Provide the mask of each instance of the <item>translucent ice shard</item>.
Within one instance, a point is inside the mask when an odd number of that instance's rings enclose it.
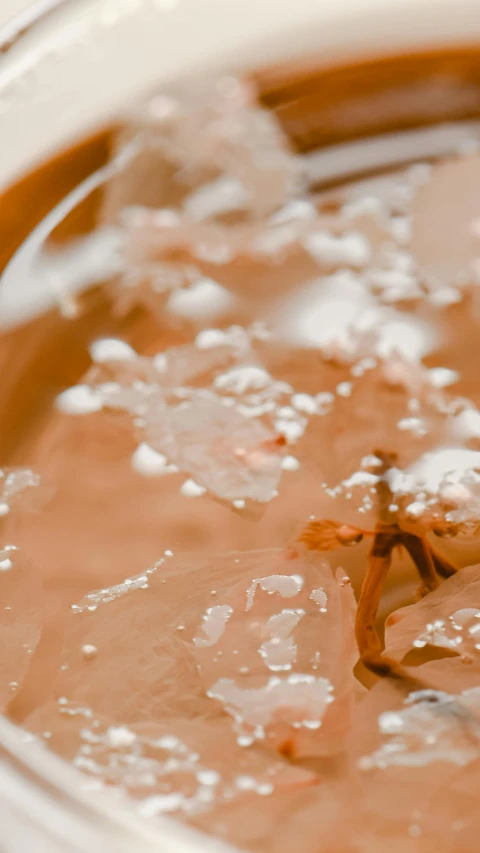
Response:
[[[361,767],[365,770],[375,766],[383,769],[390,766],[407,767],[423,767],[434,762],[447,762],[463,767],[480,756],[478,713],[480,706],[480,688],[476,687],[453,696],[444,692],[427,689],[412,693],[398,710],[382,712],[378,718],[378,728],[383,741],[379,749],[361,759]]]
[[[359,705],[349,742],[348,770],[342,777],[322,785],[287,816],[275,835],[271,848],[276,853],[287,853],[294,845],[306,853],[313,849],[326,853],[382,853],[386,848],[403,853],[430,851],[437,853],[474,853],[477,844],[478,814],[476,794],[479,779],[478,716],[479,699],[478,687],[453,695],[433,690],[416,691],[406,696],[390,683],[383,681],[374,687]]]
[[[304,407],[285,406],[292,396],[293,389],[287,383],[276,381],[261,364],[253,346],[253,331],[235,326],[225,330],[209,329],[198,334],[194,343],[165,350],[150,358],[137,356],[129,351],[127,358],[119,358],[117,353],[126,351],[116,344],[115,357],[97,357],[98,348],[93,347],[92,353],[97,362],[82,384],[63,392],[57,400],[58,407],[67,414],[86,415],[103,409],[126,411],[132,418],[144,457],[136,455],[133,461],[136,470],[149,472],[148,453],[156,471],[162,459],[160,474],[181,470],[196,485],[198,495],[205,491],[222,500],[268,502],[275,496],[282,472],[283,449],[288,440],[293,444],[303,433],[308,422]],[[152,450],[157,456],[156,461],[151,458]]]
[[[195,656],[199,664],[201,677],[209,696],[221,703],[233,719],[241,742],[261,741],[294,755],[335,751],[339,744],[338,737],[348,729],[354,685],[351,668],[356,657],[352,620],[354,604],[348,584],[341,576],[335,578],[328,564],[318,560],[296,557],[278,551],[268,555],[268,573],[257,576],[246,577],[220,597],[216,595],[216,607],[207,611],[197,639]],[[203,641],[206,623],[215,630],[210,642]]]
[[[11,511],[18,508],[24,511],[38,508],[47,499],[47,491],[41,487],[40,476],[28,468],[6,468],[0,470],[0,517],[6,515]]]
[[[415,604],[395,612],[387,622],[386,633],[386,643],[388,655],[400,661],[410,650],[434,646],[472,661],[480,661],[480,569],[477,565],[463,569],[446,581],[437,589]]]
[[[478,276],[478,238],[473,226],[478,219],[478,188],[480,184],[479,157],[478,153],[472,156],[458,157],[450,161],[438,164],[433,167],[430,178],[419,190],[414,205],[414,222],[412,248],[423,275],[433,289],[452,287],[458,288],[470,284]],[[432,240],[432,236],[441,233],[442,241]]]
[[[136,138],[139,148],[138,156],[129,169],[112,184],[106,206],[108,213],[131,202],[159,203],[162,198],[181,200],[192,217],[200,219],[241,211],[253,217],[262,217],[280,207],[286,199],[297,193],[303,182],[300,168],[278,123],[270,112],[259,107],[254,89],[244,82],[231,76],[199,78],[163,91],[138,108],[119,145]],[[147,177],[154,168],[156,179],[149,183]]]
[[[239,745],[227,719],[205,720],[166,716],[152,723],[122,724],[96,716],[86,707],[68,701],[62,697],[62,701],[47,704],[29,718],[29,728],[45,736],[49,746],[69,760],[98,787],[111,787],[130,796],[125,806],[132,809],[145,821],[168,815],[186,820],[233,843],[251,845],[260,833],[266,837],[272,834],[276,820],[288,799],[307,799],[316,782],[314,774],[301,768],[296,768],[269,752],[255,747],[247,749]]]
[[[276,549],[203,557],[166,557],[151,569],[114,587],[93,592],[72,608],[59,672],[53,687],[53,694],[103,717],[123,723],[151,722],[172,714],[201,719],[217,718],[225,708],[241,745],[260,740],[269,746],[292,755],[323,754],[338,751],[349,726],[354,703],[355,681],[351,669],[357,655],[353,629],[354,601],[349,584],[343,576],[334,577],[328,564],[313,559],[295,558],[288,552]]]
[[[273,497],[281,476],[281,447],[274,432],[258,421],[249,419],[213,396],[197,396],[176,407],[170,407],[150,414],[146,420],[144,436],[149,445],[166,456],[176,465],[217,497],[229,501],[244,499],[265,502]]]

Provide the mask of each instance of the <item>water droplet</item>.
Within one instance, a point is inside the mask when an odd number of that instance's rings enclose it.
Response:
[[[98,650],[96,646],[89,644],[84,644],[81,649],[83,655],[86,660],[91,660],[95,658],[98,652]]]
[[[184,482],[180,488],[181,494],[186,497],[196,497],[201,496],[206,493],[206,488],[200,485],[190,478]]]

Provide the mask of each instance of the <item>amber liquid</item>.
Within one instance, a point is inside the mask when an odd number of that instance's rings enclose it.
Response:
[[[318,481],[324,473],[318,469],[295,478],[258,524],[211,502],[192,502],[187,513],[178,496],[178,482],[138,479],[128,464],[134,444],[128,423],[119,417],[112,431],[95,415],[71,424],[52,407],[57,394],[79,381],[89,366],[88,345],[97,338],[115,334],[145,354],[184,342],[190,331],[183,323],[164,329],[140,306],[121,318],[114,316],[109,292],[94,282],[92,288],[80,297],[75,316],[65,317],[56,309],[0,336],[0,463],[5,466],[29,464],[39,470],[56,489],[53,499],[39,515],[3,521],[5,537],[26,549],[42,577],[46,596],[45,627],[34,666],[8,708],[12,719],[23,722],[49,694],[50,682],[57,669],[62,642],[61,628],[69,606],[92,589],[114,584],[152,564],[165,549],[208,552],[277,546],[293,535],[299,522],[317,511]],[[437,140],[442,138],[442,123],[473,123],[480,119],[480,55],[473,49],[378,60],[342,68],[302,67],[273,69],[256,75],[261,103],[275,112],[299,154],[319,153],[311,172],[317,174],[315,189],[324,194],[325,210],[335,209],[342,186],[355,179],[387,177],[409,162],[439,157],[439,150],[418,138],[421,154],[415,152],[416,131],[439,125]],[[66,151],[5,192],[0,199],[0,230],[3,235],[0,260],[2,270],[41,219],[73,189],[108,160],[114,129],[108,129]],[[102,189],[89,196],[52,232],[50,247],[66,247],[76,238],[93,232],[102,206]],[[410,598],[416,583],[412,566],[397,564],[383,606],[383,616]],[[348,571],[357,589],[362,579],[366,549],[360,549],[331,559]],[[463,371],[461,392],[479,398],[473,373],[451,346],[435,356],[435,363],[449,355]],[[305,373],[302,357],[286,362],[279,353],[278,364],[283,377],[294,384]],[[328,381],[333,388],[348,377],[343,367],[331,368]],[[344,143],[352,144],[345,168]],[[385,136],[394,133],[398,134],[394,148]]]

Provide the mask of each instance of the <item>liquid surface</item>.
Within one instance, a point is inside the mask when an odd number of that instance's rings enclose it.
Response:
[[[374,852],[475,853],[478,838],[480,609],[478,525],[480,518],[480,397],[477,373],[480,236],[480,130],[472,120],[405,131],[406,119],[375,125],[379,96],[343,134],[324,105],[325,138],[306,132],[320,96],[300,82],[278,107],[282,83],[263,81],[263,108],[253,85],[226,76],[164,91],[141,106],[128,124],[56,165],[56,176],[68,175],[71,195],[45,171],[35,179],[54,193],[2,277],[0,362],[7,376],[1,397],[3,473],[0,480],[1,710],[82,771],[89,789],[115,788],[144,821],[167,813],[246,849],[262,851]],[[410,678],[377,680],[360,664],[354,625],[373,532],[380,521],[421,542],[434,542],[437,558],[463,569],[415,601],[419,582],[413,561],[397,547],[377,620],[390,659],[403,665]],[[60,308],[33,320],[19,314],[18,281],[30,293],[30,309]],[[449,86],[438,86],[436,119],[451,115]],[[472,81],[463,111],[453,118],[472,119],[478,102]],[[295,133],[295,110],[306,97],[303,130]],[[30,185],[13,190],[19,208]],[[414,125],[419,87],[407,112]],[[382,137],[353,139],[389,129]]]

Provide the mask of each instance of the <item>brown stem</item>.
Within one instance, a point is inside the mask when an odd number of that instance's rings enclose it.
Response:
[[[403,533],[402,538],[402,543],[410,555],[418,570],[423,584],[423,593],[432,591],[438,588],[439,584],[435,563],[432,554],[430,546],[423,538],[407,533]]]
[[[382,645],[376,627],[376,618],[384,582],[390,568],[393,549],[399,544],[401,537],[397,534],[380,530],[376,533],[368,559],[367,571],[363,582],[356,615],[356,637],[362,662],[374,673],[381,676],[390,675],[397,667],[396,663],[382,656]]]
[[[444,578],[449,578],[456,574],[460,570],[455,565],[442,555],[435,551],[432,546],[429,546],[432,559],[434,563],[437,574]]]

